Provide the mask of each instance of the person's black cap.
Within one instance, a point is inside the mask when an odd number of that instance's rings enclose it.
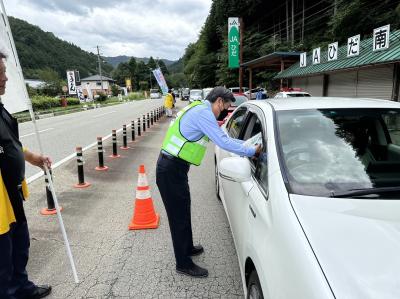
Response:
[[[207,100],[213,103],[219,97],[223,98],[224,102],[229,102],[227,101],[235,102],[235,98],[232,92],[224,87],[220,86],[218,86],[211,90],[209,94],[207,95],[206,100]]]

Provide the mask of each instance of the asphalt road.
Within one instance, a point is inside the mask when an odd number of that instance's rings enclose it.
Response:
[[[110,134],[112,129],[120,129],[124,123],[130,127],[131,120],[136,120],[144,114],[162,105],[162,99],[153,99],[147,100],[128,102],[123,104],[94,109],[70,114],[42,119],[37,121],[39,131],[45,155],[50,156],[55,163],[74,153],[77,146],[85,147],[95,142],[98,136],[106,136]],[[39,147],[37,143],[32,122],[27,122],[19,125],[20,133],[20,139],[24,146],[33,151],[39,151]],[[26,176],[27,178],[39,172],[38,168],[26,164]]]
[[[213,146],[210,145],[202,165],[198,167],[192,166],[189,172],[189,182],[191,193],[193,237],[196,244],[201,243],[205,249],[205,253],[194,258],[195,262],[209,270],[210,274],[208,278],[197,279],[177,274],[175,270],[175,264],[167,217],[155,181],[155,170],[161,144],[169,124],[169,119],[164,118],[133,143],[129,143],[130,149],[118,152],[123,156],[118,160],[107,157],[111,150],[110,139],[105,144],[105,164],[111,168],[105,172],[94,171],[97,161],[97,154],[95,148],[87,150],[84,154],[85,160],[85,180],[93,184],[88,189],[77,189],[72,187],[77,181],[76,164],[75,160],[68,161],[54,170],[54,181],[59,201],[64,208],[62,214],[80,280],[79,284],[74,283],[56,216],[41,216],[38,211],[47,204],[43,179],[36,180],[29,185],[31,197],[24,203],[30,229],[31,247],[28,271],[30,279],[39,284],[51,284],[54,290],[48,299],[93,298],[218,298],[235,299],[244,298],[237,257],[227,219],[222,204],[215,196]],[[149,230],[129,231],[128,226],[132,218],[139,164],[145,165],[147,175],[156,212],[160,214],[160,225],[157,229]],[[186,103],[178,103],[182,108]]]

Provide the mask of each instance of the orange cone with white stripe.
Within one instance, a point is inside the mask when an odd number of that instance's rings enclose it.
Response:
[[[145,171],[144,165],[140,165],[139,170],[138,182],[136,190],[136,196],[134,209],[134,213],[130,224],[129,225],[129,230],[147,229],[151,229],[158,228],[159,224],[159,214],[155,213],[152,199]]]

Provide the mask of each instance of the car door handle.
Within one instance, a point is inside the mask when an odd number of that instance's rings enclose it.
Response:
[[[256,214],[250,204],[249,207],[249,208],[254,218],[256,218]]]

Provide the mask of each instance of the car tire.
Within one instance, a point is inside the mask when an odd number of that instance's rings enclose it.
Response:
[[[248,284],[247,289],[247,299],[262,299],[264,298],[263,295],[260,282],[256,270],[253,270],[250,275]]]
[[[216,195],[218,200],[221,201],[220,194],[220,188],[218,176],[218,168],[216,158],[216,156],[214,160],[215,162],[215,181],[216,191]]]

